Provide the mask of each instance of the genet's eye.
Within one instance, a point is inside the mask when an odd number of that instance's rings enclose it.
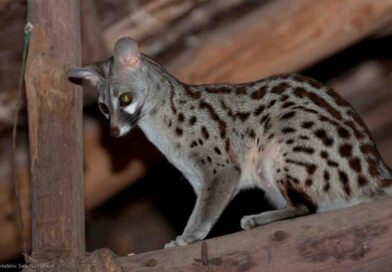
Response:
[[[105,104],[101,102],[98,103],[99,108],[103,114],[108,115],[110,113],[109,109],[106,104]]]
[[[119,99],[120,99],[120,106],[124,107],[125,106],[129,106],[127,105],[131,104],[132,100],[132,95],[129,93],[125,93],[121,95]]]

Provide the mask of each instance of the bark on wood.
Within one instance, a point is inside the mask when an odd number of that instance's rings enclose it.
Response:
[[[211,32],[207,35],[200,37],[200,46],[189,50],[174,60],[169,66],[169,71],[173,72],[181,80],[191,83],[204,83],[224,81],[239,82],[254,80],[273,74],[298,71],[342,49],[367,36],[392,20],[392,1],[388,0],[375,1],[371,0],[325,0],[321,1],[305,0],[292,1],[288,0],[280,0],[261,7],[242,19]]]
[[[82,93],[80,88],[67,81],[66,72],[70,67],[80,66],[80,41],[79,0],[60,0],[56,1],[36,0],[31,3],[31,21],[34,27],[27,61],[26,84],[29,125],[32,209],[32,249],[33,257],[40,256],[50,258],[46,253],[52,253],[76,256],[84,252],[84,224],[82,130]]]
[[[388,272],[392,266],[392,200],[388,199],[366,204],[362,204],[354,207],[333,212],[318,214],[274,223],[249,231],[245,231],[197,243],[190,246],[152,252],[116,259],[124,271],[152,272],[156,271],[163,272],[220,271],[224,272],[239,271],[294,271],[329,271],[359,271],[371,271]]]

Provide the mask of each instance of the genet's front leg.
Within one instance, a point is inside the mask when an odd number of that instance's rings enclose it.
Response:
[[[234,193],[239,177],[239,171],[233,167],[226,168],[217,173],[210,181],[205,182],[205,183],[198,194],[195,206],[182,235],[177,237],[175,240],[165,245],[165,248],[187,245],[205,238],[227,205],[233,197]]]

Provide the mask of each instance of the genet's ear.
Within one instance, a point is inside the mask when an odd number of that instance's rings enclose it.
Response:
[[[133,69],[137,67],[141,64],[141,54],[136,41],[130,38],[125,37],[118,40],[115,45],[114,50],[114,68],[120,73],[126,70]]]
[[[72,68],[67,71],[67,77],[71,79],[74,78],[86,79],[87,80],[94,86],[96,86],[98,82],[98,81],[102,80],[102,78],[97,71],[96,72],[93,66],[86,66],[88,67],[76,68]]]

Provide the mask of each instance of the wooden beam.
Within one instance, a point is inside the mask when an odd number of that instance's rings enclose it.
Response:
[[[116,263],[120,264],[124,271],[151,272],[155,271],[164,272],[196,272],[261,271],[265,272],[282,271],[335,271],[369,271],[388,272],[392,266],[392,199],[387,199],[332,212],[317,214],[290,220],[273,223],[250,231],[244,231],[194,244],[189,246],[140,254],[116,259]]]
[[[312,64],[364,38],[392,20],[392,1],[388,0],[375,1],[371,0],[299,0],[295,1],[287,0],[273,1],[257,9],[243,18],[212,31],[205,35],[199,37],[200,42],[198,47],[188,49],[182,55],[177,54],[175,59],[168,66],[169,70],[181,80],[190,83],[206,83],[226,81],[231,82],[241,82],[255,80],[272,74],[299,71]]]
[[[29,126],[32,220],[32,253],[33,257],[51,258],[52,254],[61,254],[75,256],[82,254],[85,250],[84,235],[84,224],[82,130],[82,94],[81,89],[67,80],[66,71],[71,67],[79,67],[81,62],[79,0],[60,0],[56,1],[36,0],[31,2],[31,21],[33,29],[25,76],[26,84]]]

